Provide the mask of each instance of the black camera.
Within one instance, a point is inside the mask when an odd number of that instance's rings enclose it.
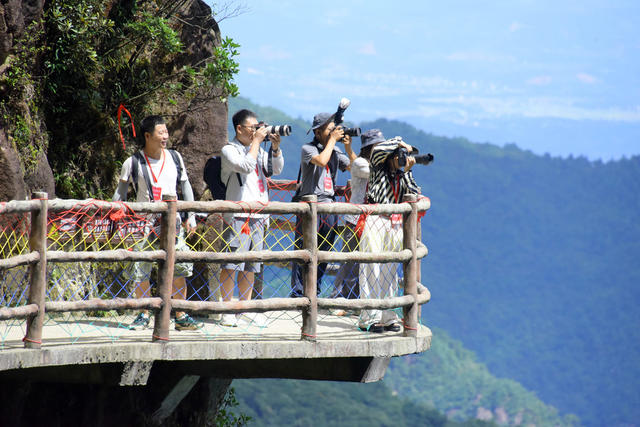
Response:
[[[348,135],[352,137],[359,137],[361,134],[361,128],[357,127],[353,128],[343,128],[345,136],[346,135]]]
[[[405,167],[407,163],[407,157],[409,154],[405,147],[400,146],[395,149],[394,154],[398,156],[398,166],[401,168]],[[432,153],[428,153],[421,155],[415,155],[413,156],[416,162],[416,164],[427,165],[434,161],[434,157]]]

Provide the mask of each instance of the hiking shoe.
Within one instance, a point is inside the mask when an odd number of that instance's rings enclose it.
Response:
[[[140,312],[134,320],[129,326],[129,330],[143,330],[149,327],[150,319],[150,317],[146,314],[144,312]]]
[[[201,328],[205,325],[202,322],[197,321],[189,315],[185,313],[181,316],[175,319],[175,330],[196,330]]]
[[[384,328],[385,331],[396,332],[397,332],[401,331],[401,327],[399,324],[395,323],[390,325],[385,325]]]
[[[373,325],[365,326],[359,326],[359,329],[364,332],[378,333],[382,333],[385,329],[384,325],[380,324],[371,324]]]

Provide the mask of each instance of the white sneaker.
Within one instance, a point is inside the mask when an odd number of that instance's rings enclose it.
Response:
[[[221,317],[220,325],[225,326],[234,327],[238,326],[237,318],[235,314],[224,313],[226,314],[222,314],[222,319]]]
[[[266,327],[268,323],[268,318],[262,313],[243,313],[240,315],[238,315],[239,319],[242,320],[246,319],[250,322],[259,327]]]

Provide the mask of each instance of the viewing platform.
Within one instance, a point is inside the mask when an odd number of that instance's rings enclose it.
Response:
[[[317,330],[318,338],[314,341],[300,340],[301,312],[274,311],[267,314],[268,326],[258,327],[250,324],[237,327],[221,327],[217,321],[205,318],[203,328],[195,331],[171,331],[170,341],[159,344],[151,341],[151,329],[144,331],[132,331],[125,328],[133,319],[133,315],[120,316],[121,323],[113,323],[102,318],[86,316],[78,320],[46,319],[42,334],[46,339],[39,350],[25,349],[22,339],[25,333],[24,326],[12,326],[4,338],[4,346],[0,353],[0,378],[22,379],[29,378],[62,381],[94,381],[124,385],[144,385],[153,362],[169,362],[185,374],[205,376],[243,378],[288,378],[369,382],[381,379],[391,357],[423,352],[430,347],[431,331],[421,324],[415,337],[405,337],[402,332],[378,334],[363,332],[354,326],[355,317],[319,314]],[[79,334],[83,328],[87,331],[74,340],[69,334]],[[131,362],[141,365],[131,373]],[[120,366],[114,370],[114,363]]]
[[[0,382],[9,385],[0,390],[0,396],[13,405],[24,405],[28,389],[13,394],[9,390],[28,388],[28,384],[97,385],[104,393],[129,402],[128,414],[136,414],[136,400],[144,396],[146,407],[155,408],[153,423],[162,423],[192,390],[224,395],[233,378],[285,378],[365,382],[381,380],[392,357],[424,352],[431,344],[431,330],[420,323],[420,307],[431,299],[428,289],[420,282],[420,261],[428,252],[420,237],[420,218],[431,205],[427,197],[406,196],[402,203],[385,205],[356,205],[348,203],[318,203],[312,195],[295,204],[277,200],[290,198],[295,182],[270,182],[271,202],[266,204],[223,201],[183,202],[172,196],[155,203],[128,203],[93,200],[49,200],[44,192],[34,194],[32,200],[0,203]],[[373,219],[366,224],[391,224],[391,216],[402,221],[394,223],[392,245],[374,253],[351,249],[347,242],[357,231],[347,216]],[[259,262],[251,296],[224,298],[220,267],[229,262]],[[229,237],[246,231],[234,230],[227,221],[231,213],[265,220],[260,250],[239,253],[229,248]],[[379,294],[360,295],[361,287],[346,288],[342,279],[349,264],[385,266]],[[358,313],[392,309],[402,325],[400,331],[363,332]],[[196,330],[175,330],[175,313],[187,313],[199,322]],[[130,324],[143,309],[152,315],[147,330],[130,330]],[[292,293],[292,263],[301,266],[303,293]],[[329,215],[338,219],[329,235],[318,234],[318,223]],[[132,276],[140,262],[157,265],[144,277]],[[186,234],[179,218],[197,217],[197,227]],[[222,315],[234,315],[238,326],[224,326],[220,321]],[[141,295],[143,281],[150,282],[152,295]],[[185,276],[178,276],[181,267],[190,272]],[[134,395],[131,387],[145,390]],[[87,405],[96,404],[88,395]]]

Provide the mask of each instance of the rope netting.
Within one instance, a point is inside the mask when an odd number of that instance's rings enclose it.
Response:
[[[131,251],[149,251],[157,249],[161,215],[136,213],[124,202],[111,209],[105,209],[94,200],[80,202],[66,211],[49,212],[47,224],[47,250],[68,252],[125,249]],[[189,234],[183,224],[177,228],[176,251],[207,251],[232,253],[241,250],[291,251],[302,246],[296,214],[263,214],[262,209],[246,210],[239,214],[195,214],[196,226]],[[173,277],[184,278],[184,289],[174,284],[173,298],[184,298],[194,301],[222,301],[244,299],[263,299],[294,296],[295,279],[292,273],[292,262],[247,263],[243,268],[249,272],[235,272],[237,265],[204,262],[176,263]],[[135,298],[157,295],[157,267],[155,262],[47,262],[46,301],[75,301],[92,299]],[[402,250],[402,230],[401,215],[390,217],[367,215],[322,215],[318,216],[318,249],[335,252],[366,251],[374,252]],[[402,263],[370,264],[348,262],[319,265],[318,296],[326,298],[379,298],[402,295]],[[86,340],[104,339],[111,342],[132,337],[130,327],[139,313],[131,310],[47,313],[44,326],[56,331],[55,341],[71,343]],[[223,338],[231,333],[243,332],[244,336],[257,338],[282,322],[294,323],[298,330],[303,325],[300,311],[273,311],[262,314],[220,315],[197,316],[198,333],[208,339]],[[29,252],[29,214],[0,214],[0,260]],[[14,307],[27,304],[29,281],[29,266],[0,269],[0,307]],[[319,312],[320,322],[330,316],[334,322],[350,328],[357,327],[363,316],[359,311],[328,310]],[[0,320],[0,348],[8,347],[12,336],[24,336],[25,320]],[[270,182],[270,200],[289,202],[295,191],[296,182]],[[347,203],[349,191],[340,191],[335,203]],[[397,316],[402,317],[402,309],[396,309]],[[153,315],[149,327],[153,328]]]

